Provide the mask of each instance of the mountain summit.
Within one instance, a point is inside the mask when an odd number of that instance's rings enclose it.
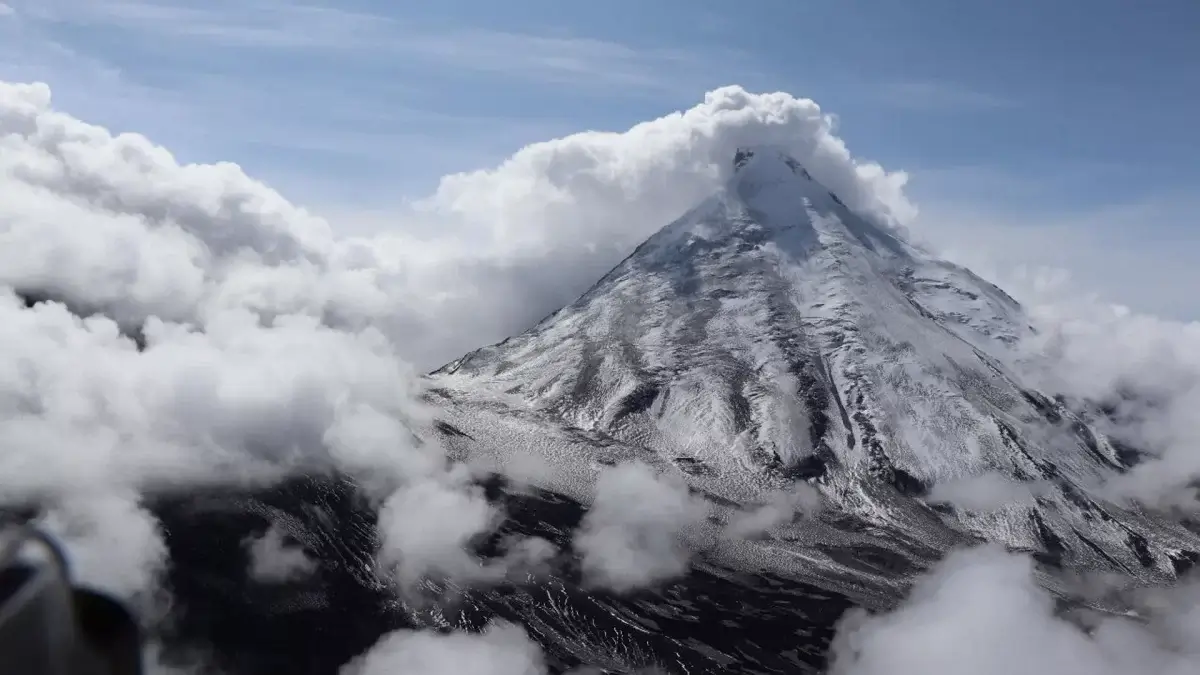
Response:
[[[957,543],[984,539],[1039,553],[1042,561],[1163,579],[1173,577],[1196,562],[1200,541],[1189,531],[1090,496],[1087,488],[1127,469],[1134,456],[1051,396],[1029,387],[997,357],[1031,330],[1017,301],[967,270],[928,255],[873,219],[853,212],[784,151],[773,147],[745,147],[735,152],[732,175],[722,189],[655,234],[575,301],[522,334],[466,355],[433,373],[434,391],[446,404],[451,442],[465,452],[487,452],[501,460],[515,448],[531,448],[551,460],[560,483],[586,483],[595,466],[635,457],[684,474],[692,485],[723,504],[753,504],[792,481],[810,481],[833,506],[820,524],[806,523],[805,535],[775,533],[771,548],[786,540],[865,542],[864,532],[885,532],[897,543],[892,553],[913,561]],[[931,500],[934,486],[995,479],[1029,498],[990,507],[961,508]],[[883,577],[905,566],[828,559],[817,564]]]

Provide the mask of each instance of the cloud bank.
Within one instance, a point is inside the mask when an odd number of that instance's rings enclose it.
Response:
[[[363,267],[355,244],[334,241],[327,225],[230,165],[179,166],[166,151],[133,134],[115,136],[51,109],[46,86],[0,84],[0,328],[0,494],[6,504],[38,500],[61,505],[47,516],[80,560],[80,575],[124,596],[153,590],[166,555],[157,523],[138,503],[138,493],[208,483],[268,482],[291,472],[337,469],[360,477],[383,498],[399,490],[463,489],[466,482],[452,475],[442,448],[416,432],[429,419],[416,397],[420,384],[397,348],[400,336],[369,324],[371,301],[383,308],[375,267]],[[421,503],[404,511],[403,518],[429,522],[430,513]]]

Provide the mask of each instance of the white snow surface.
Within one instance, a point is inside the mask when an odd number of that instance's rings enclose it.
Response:
[[[1002,290],[958,266],[936,259],[873,218],[852,212],[784,151],[769,146],[739,149],[732,177],[722,189],[650,238],[580,298],[522,334],[456,359],[431,375],[433,396],[443,404],[453,446],[462,452],[489,455],[500,462],[516,451],[540,454],[552,468],[543,482],[586,499],[599,467],[634,458],[676,473],[728,510],[759,504],[797,479],[813,483],[833,508],[797,524],[782,524],[765,540],[745,544],[736,555],[798,564],[827,576],[891,577],[957,544],[986,539],[1085,569],[1113,570],[1148,580],[1174,579],[1180,556],[1200,549],[1197,536],[1170,521],[1091,496],[1090,487],[1127,469],[1115,443],[1052,396],[1021,384],[1010,347],[1031,330],[1021,307]],[[978,511],[926,502],[931,486],[984,475],[1039,486],[1036,498]],[[831,549],[876,551],[883,532],[891,553],[844,560]]]

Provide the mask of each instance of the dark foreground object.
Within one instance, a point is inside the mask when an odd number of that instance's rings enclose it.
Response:
[[[66,558],[57,542],[37,529],[17,525],[0,528],[0,675],[141,675],[141,638],[136,618],[122,603],[102,593],[76,586]]]
[[[595,666],[617,674],[655,666],[668,673],[789,673],[822,671],[835,624],[849,604],[844,598],[799,582],[768,576],[751,576],[699,566],[688,577],[658,589],[621,596],[581,589],[576,563],[564,553],[550,578],[458,593],[451,600],[418,607],[403,601],[374,575],[375,515],[349,482],[334,478],[303,478],[257,493],[220,492],[158,499],[152,506],[164,524],[171,561],[168,583],[173,599],[170,624],[163,629],[167,662],[199,660],[236,674],[333,674],[351,658],[366,651],[384,634],[400,628],[479,629],[493,618],[519,622],[544,649],[552,673],[583,665]],[[542,536],[563,548],[584,511],[577,503],[549,493],[512,495],[491,484],[488,495],[503,502],[509,517],[501,532]],[[265,530],[273,521],[321,562],[316,574],[300,582],[264,585],[248,578],[248,556],[242,541]],[[479,544],[485,553],[494,548],[495,540]]]

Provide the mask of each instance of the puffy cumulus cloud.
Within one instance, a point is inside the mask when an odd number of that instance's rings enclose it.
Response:
[[[239,304],[280,313],[298,300],[285,294],[320,270],[331,252],[332,241],[326,224],[245,175],[235,164],[179,165],[167,151],[137,134],[114,135],[50,108],[50,90],[43,85],[0,84],[0,174],[6,198],[0,208],[1,283],[58,296],[122,320],[139,321],[149,316],[194,321],[215,304]],[[229,295],[263,288],[263,275],[270,277],[268,294],[225,301]]]
[[[228,312],[210,322],[204,331],[151,318],[145,323],[143,349],[121,334],[116,323],[104,317],[78,318],[57,302],[28,307],[9,290],[0,295],[0,409],[0,492],[6,501],[52,499],[104,489],[127,490],[185,488],[191,484],[270,481],[291,472],[336,469],[352,475],[383,500],[379,528],[387,559],[398,562],[398,579],[407,585],[425,574],[477,576],[478,561],[465,548],[473,536],[488,532],[499,516],[472,485],[467,468],[449,463],[443,448],[430,438],[418,439],[417,432],[429,414],[416,400],[417,387],[411,370],[394,356],[391,344],[375,329],[353,332],[330,329],[309,316],[278,316],[269,327],[247,312]],[[66,536],[86,575],[124,568],[138,575],[142,565],[111,565],[90,554],[92,542],[144,530],[141,510],[112,508],[97,513],[94,538]],[[145,537],[128,541],[121,555],[159,556],[158,541]],[[127,591],[130,579],[112,578],[114,590]],[[504,572],[493,562],[488,575]],[[133,553],[133,544],[145,545],[143,553]]]
[[[797,482],[791,489],[772,493],[764,504],[735,514],[726,525],[723,532],[724,536],[735,538],[749,538],[760,537],[776,527],[789,523],[799,515],[810,515],[822,507],[823,499],[819,491],[806,483]]]
[[[474,538],[492,530],[499,517],[497,510],[488,502],[480,490],[430,481],[400,489],[385,501],[379,513],[378,529],[381,542],[380,561],[408,585],[430,575],[447,576],[463,579],[487,575],[480,561],[470,553],[469,546]]]
[[[277,526],[273,525],[260,536],[251,538],[244,542],[250,558],[250,566],[249,573],[251,578],[264,583],[283,583],[305,578],[317,570],[317,562],[302,547],[285,539],[285,533]]]
[[[158,520],[140,505],[137,496],[128,492],[81,492],[62,497],[40,520],[41,527],[58,538],[71,552],[71,573],[76,583],[104,589],[128,600],[138,600],[140,604],[151,601],[160,576],[166,569],[167,549]]]
[[[489,584],[499,582],[513,575],[545,573],[548,564],[558,553],[558,548],[543,538],[509,535],[500,542],[499,556],[484,559],[475,554],[475,548],[484,536],[493,532],[503,519],[502,511],[487,500],[481,488],[471,482],[467,467],[458,466],[442,475],[439,479],[411,483],[393,492],[384,502],[380,510],[377,527],[380,540],[379,562],[400,584],[402,589],[410,589],[423,579],[453,579],[460,583]]]
[[[934,485],[927,499],[932,502],[948,503],[967,510],[986,511],[998,509],[1010,504],[1029,503],[1048,486],[1040,482],[1019,482],[995,472],[991,472],[969,477],[939,482]]]
[[[593,502],[574,536],[573,545],[582,557],[582,568],[588,583],[621,591],[654,584],[687,572],[691,555],[682,538],[687,529],[703,520],[709,512],[709,502],[692,494],[686,483],[673,474],[659,474],[651,467],[638,461],[604,469],[598,478]]]
[[[754,94],[732,85],[706,93],[703,103],[620,132],[585,132],[525,147],[497,168],[444,177],[435,194],[420,204],[424,211],[458,218],[450,223],[465,228],[476,248],[506,252],[506,256],[554,253],[567,246],[580,249],[605,245],[615,237],[621,244],[634,245],[673,218],[706,197],[731,175],[733,155],[739,146],[775,145],[785,149],[826,186],[839,194],[848,205],[894,222],[908,220],[916,211],[903,195],[906,174],[885,172],[878,164],[856,161],[834,132],[832,119],[814,102],[784,93]]]
[[[58,505],[46,520],[71,548],[82,576],[123,595],[152,582],[165,553],[152,520],[129,495],[145,489],[184,488],[197,482],[269,481],[291,471],[338,469],[354,474],[378,490],[415,489],[424,481],[444,481],[447,463],[442,447],[415,434],[428,417],[418,400],[415,372],[398,354],[397,339],[362,319],[379,292],[370,272],[356,275],[365,259],[353,244],[334,242],[326,225],[231,165],[179,165],[166,151],[133,134],[116,136],[51,109],[46,86],[0,84],[0,255],[0,459],[0,494],[6,503],[36,500]],[[98,495],[95,509],[79,495]]]
[[[986,547],[952,554],[930,574],[917,581],[908,599],[892,613],[870,616],[856,609],[843,620],[832,647],[831,671],[832,675],[997,675],[1017,672],[1065,675],[1183,675],[1200,669],[1200,635],[1192,596],[1182,597],[1174,591],[1156,604],[1146,604],[1142,620],[1094,616],[1085,624],[1070,621],[1055,612],[1055,599],[1035,582],[1033,562],[1027,557],[1011,555],[998,548]]]
[[[163,483],[267,477],[295,466],[338,466],[351,470],[380,467],[407,475],[435,473],[441,466],[440,448],[415,443],[410,429],[424,413],[413,401],[412,371],[394,358],[389,343],[375,331],[353,333],[331,330],[307,316],[279,317],[268,327],[247,313],[225,314],[201,331],[152,319],[145,324],[145,348],[141,350],[106,317],[78,318],[59,303],[42,303],[29,308],[10,291],[0,292],[0,348],[6,356],[0,365],[0,436],[7,451],[0,456],[0,486],[7,498],[35,497],[48,491],[82,489],[95,483],[141,487]]]
[[[422,632],[403,630],[386,635],[364,654],[354,659],[340,670],[341,675],[392,675],[398,673],[410,675],[543,675],[547,672],[541,648],[518,626],[505,623],[494,623],[478,634]]]

